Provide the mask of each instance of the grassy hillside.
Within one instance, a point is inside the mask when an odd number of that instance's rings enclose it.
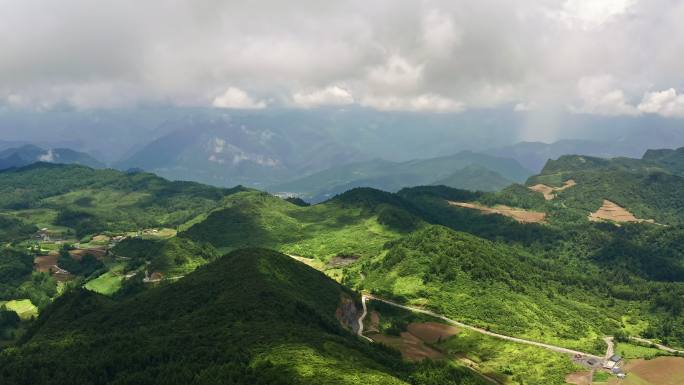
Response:
[[[0,352],[0,376],[6,384],[216,384],[473,384],[482,384],[463,370],[445,365],[410,365],[401,363],[396,354],[360,340],[344,327],[338,318],[351,319],[358,310],[358,297],[322,274],[281,254],[261,249],[235,251],[175,283],[150,290],[116,301],[84,291],[76,291],[61,298],[43,314],[39,322],[28,332],[21,346]]]
[[[422,230],[389,245],[385,256],[374,260],[362,267],[363,276],[352,271],[348,273],[346,282],[384,296],[396,298],[404,302],[426,305],[442,313],[465,322],[511,335],[516,335],[596,352],[601,350],[600,336],[610,333],[619,324],[614,313],[605,313],[598,309],[606,302],[598,296],[596,300],[587,300],[580,283],[586,281],[557,261],[543,259],[522,250],[484,240],[464,233],[458,233],[443,227],[433,226]]]
[[[253,246],[274,248],[283,252],[309,258],[317,258],[325,262],[338,255],[361,257],[376,255],[387,241],[397,238],[403,233],[420,226],[420,221],[393,203],[400,202],[399,198],[391,194],[369,189],[356,189],[323,204],[303,207],[261,192],[241,192],[226,198],[223,208],[214,211],[203,220],[182,232],[178,236],[209,243],[223,251]]]
[[[151,174],[141,173],[128,174],[112,170],[96,170],[82,166],[39,163],[27,167],[0,172],[0,210],[4,210],[10,215],[40,227],[61,227],[69,229],[79,237],[103,231],[127,231],[148,227],[166,226],[175,227],[216,206],[226,196],[241,189],[228,190],[187,182],[170,182]]]
[[[652,219],[661,224],[681,224],[684,217],[684,177],[672,173],[665,161],[659,163],[654,161],[655,155],[651,154],[642,160],[625,158],[604,159],[581,156],[563,156],[557,160],[548,162],[541,174],[530,178],[526,184],[531,185],[540,183],[558,187],[565,181],[573,179],[577,184],[558,193],[556,198],[548,203],[546,211],[559,213],[558,207],[563,207],[577,218],[597,210],[602,205],[604,198],[625,208],[640,219]]]
[[[127,264],[129,270],[144,264],[146,269],[150,272],[159,272],[169,276],[176,276],[188,273],[218,257],[218,252],[210,245],[205,244],[199,245],[186,238],[174,238],[159,240],[152,240],[137,238],[129,238],[117,244],[112,250],[113,254],[117,256],[128,258]]]

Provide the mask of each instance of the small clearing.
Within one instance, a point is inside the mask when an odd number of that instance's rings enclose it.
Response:
[[[87,248],[83,249],[75,249],[68,251],[74,260],[80,261],[85,255],[89,254],[93,256],[97,259],[101,261],[106,257],[106,250],[103,248]]]
[[[3,305],[7,310],[16,312],[19,317],[23,320],[27,320],[38,316],[38,308],[32,303],[30,299],[24,299],[22,300],[12,300],[7,302]]]
[[[577,372],[566,375],[565,381],[569,384],[582,385],[592,385],[592,379],[593,375],[592,371],[583,371],[581,372]]]
[[[636,218],[634,215],[624,208],[615,203],[608,200],[604,199],[601,207],[596,212],[590,213],[588,217],[590,221],[598,222],[601,221],[609,221],[621,223],[628,222],[655,222],[652,220],[644,220]]]
[[[58,259],[58,254],[54,252],[47,255],[37,256],[34,259],[34,270],[38,272],[48,273],[59,282],[64,282],[68,280],[72,277],[69,272],[59,267],[57,263]]]
[[[333,268],[343,267],[352,264],[358,260],[360,256],[350,255],[337,255],[332,258],[328,263],[328,267]]]
[[[627,375],[624,380],[620,380],[613,378],[607,383],[610,385],[678,385],[684,384],[684,358],[680,357],[660,357],[648,360],[640,359],[629,361],[623,368]]]
[[[550,200],[554,199],[557,193],[566,189],[574,186],[578,183],[571,179],[566,181],[565,181],[562,187],[553,187],[543,184],[538,184],[527,187],[531,190],[542,193],[545,199],[546,200]]]
[[[428,343],[435,343],[443,341],[450,337],[459,333],[460,329],[450,325],[434,322],[426,322],[422,323],[410,323],[407,328],[411,334]]]
[[[39,272],[50,273],[56,264],[57,266],[58,254],[56,253],[51,253],[47,255],[37,256],[34,259],[34,269]]]
[[[400,351],[403,359],[409,361],[421,361],[427,358],[433,359],[439,359],[444,358],[444,355],[440,352],[426,345],[424,341],[409,332],[402,332],[399,337],[380,334],[373,334],[368,336],[375,341],[394,348]]]
[[[509,217],[521,223],[542,223],[545,221],[546,213],[515,208],[503,205],[499,205],[492,207],[484,206],[479,204],[473,203],[459,202],[449,201],[450,205],[477,210],[485,214],[496,214]]]

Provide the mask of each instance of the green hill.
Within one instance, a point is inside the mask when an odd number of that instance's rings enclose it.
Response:
[[[589,212],[596,212],[605,200],[615,203],[632,213],[636,218],[653,221],[663,224],[680,224],[684,215],[684,178],[672,172],[667,164],[654,162],[655,156],[652,152],[643,159],[620,158],[608,159],[594,158],[582,156],[564,156],[556,160],[549,161],[540,174],[529,178],[526,185],[533,185],[540,183],[555,187],[571,179],[577,184],[557,193],[556,198],[548,202],[546,210],[567,217],[573,216],[578,219],[585,218]]]
[[[127,231],[150,227],[175,227],[215,207],[224,197],[243,188],[222,189],[189,182],[171,182],[152,174],[142,173],[124,173],[109,169],[97,170],[77,165],[58,165],[46,163],[37,163],[30,166],[0,172],[0,210],[6,210],[8,214],[25,222],[40,227],[59,227],[68,229],[79,237],[104,231]]]
[[[370,345],[357,338],[349,328],[360,312],[358,296],[316,271],[284,255],[261,249],[249,249],[234,252],[174,283],[139,293],[120,300],[113,300],[91,293],[77,290],[62,297],[44,313],[19,346],[0,353],[0,376],[5,384],[217,384],[457,384],[468,385],[483,384],[464,370],[445,365],[410,365],[401,363],[397,355],[377,345]]]
[[[226,198],[222,208],[215,210],[204,219],[185,230],[179,236],[211,244],[223,252],[244,247],[268,247],[290,254],[319,260],[328,263],[334,256],[346,256],[355,258],[376,255],[387,241],[397,238],[403,233],[421,225],[419,220],[394,203],[402,200],[393,194],[370,189],[355,189],[325,203],[312,206],[299,206],[265,193],[251,191],[236,193]]]

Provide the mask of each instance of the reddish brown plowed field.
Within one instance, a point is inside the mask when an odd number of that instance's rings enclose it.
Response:
[[[453,326],[435,322],[426,322],[424,323],[412,323],[408,325],[408,331],[415,336],[428,343],[435,343],[441,340],[444,340],[459,333],[461,330]]]

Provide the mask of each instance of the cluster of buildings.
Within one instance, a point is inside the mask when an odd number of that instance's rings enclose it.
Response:
[[[622,356],[614,354],[610,357],[606,360],[605,360],[603,364],[603,368],[609,370],[613,374],[622,379],[626,377],[626,375],[621,367],[622,363]]]

